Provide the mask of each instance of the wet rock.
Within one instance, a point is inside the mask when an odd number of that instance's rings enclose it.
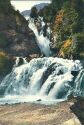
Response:
[[[1,45],[0,47],[1,51],[3,49],[6,53],[11,55],[14,56],[24,56],[22,57],[28,56],[32,54],[39,54],[40,52],[40,50],[37,44],[36,38],[32,30],[28,27],[28,23],[24,17],[18,12],[17,12],[14,10],[13,10],[15,14],[14,14],[10,11],[9,10],[9,14],[4,15],[6,14],[3,13],[4,9],[1,14],[0,12],[0,33],[3,33],[5,39],[6,38],[7,40],[4,40],[4,45],[5,43],[6,42],[7,43],[2,49]],[[6,41],[9,41],[7,42]]]
[[[48,69],[47,69],[43,75],[43,82],[41,83],[44,83],[46,81],[50,74],[52,74],[52,72],[56,69],[54,67],[55,63],[54,63],[50,65]]]
[[[71,74],[75,77],[78,75],[79,71],[71,71]]]
[[[60,71],[56,74],[58,75],[62,75],[63,73],[63,71],[62,70],[58,70]]]
[[[37,101],[39,102],[43,100],[39,99]]]
[[[19,61],[18,66],[22,65],[24,62],[23,63],[23,58],[20,58]]]
[[[84,97],[78,97],[74,99],[76,100],[74,104],[74,106],[73,104],[70,108],[78,118],[80,120],[81,124],[82,125],[84,124]]]

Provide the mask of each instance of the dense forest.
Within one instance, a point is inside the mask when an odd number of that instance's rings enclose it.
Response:
[[[31,15],[29,15],[33,18],[38,18],[36,17],[40,16],[44,17],[44,21],[50,23],[50,25],[52,32],[51,37],[53,45],[56,50],[57,55],[64,58],[75,58],[83,59],[84,57],[84,0],[52,0],[52,3],[42,9],[38,12],[36,8],[34,7],[32,8]]]

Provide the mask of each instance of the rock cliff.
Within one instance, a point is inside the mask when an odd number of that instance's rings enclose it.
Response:
[[[28,58],[32,56],[33,58],[33,55],[38,55],[40,54],[40,50],[37,44],[36,39],[34,34],[28,26],[28,22],[26,20],[19,12],[20,11],[15,11],[14,7],[11,5],[10,0],[1,0],[0,3],[0,74],[3,74],[4,71],[5,73],[4,69],[8,69],[9,70],[8,66],[6,65],[9,60],[10,63],[10,60],[12,65],[13,63],[11,62],[14,62],[14,58],[17,56],[24,57],[28,57]],[[6,72],[7,74],[7,71]]]

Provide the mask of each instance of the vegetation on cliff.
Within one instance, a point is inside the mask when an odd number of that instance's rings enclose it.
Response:
[[[66,57],[70,58],[72,55],[75,58],[80,58],[80,56],[84,57],[84,46],[80,48],[81,45],[84,45],[84,14],[84,0],[68,0],[70,1],[64,0],[52,0],[52,3],[45,7],[43,8],[45,9],[40,10],[38,14],[41,16],[43,16],[45,21],[51,23],[52,35],[53,40],[52,41],[56,50],[57,50],[60,56],[60,52],[63,53],[63,57],[66,58]],[[69,45],[70,46],[65,46],[65,44]],[[72,41],[74,42],[71,42]]]

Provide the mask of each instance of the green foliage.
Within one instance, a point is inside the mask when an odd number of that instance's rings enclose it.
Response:
[[[76,39],[77,43],[78,52],[84,52],[84,32],[80,32],[82,33],[78,33],[74,35]]]
[[[84,1],[82,0],[76,0],[62,1],[61,5],[58,1],[60,0],[55,1],[53,0],[53,8],[54,6],[56,7],[55,3],[58,2],[57,5],[59,6],[56,13],[54,20],[53,29],[52,27],[53,31],[53,37],[57,38],[54,41],[55,47],[60,50],[62,54],[67,57],[70,57],[70,55],[73,55],[75,58],[78,54],[79,56],[81,52],[84,53],[84,45],[83,47],[84,43],[83,44],[84,40],[84,16],[83,17],[84,11]],[[69,45],[70,41],[68,40],[71,38],[73,42],[68,46],[65,47],[65,45],[63,41],[67,41],[65,43],[67,44],[68,43]],[[83,33],[81,33],[82,31]]]
[[[68,8],[67,10],[65,7],[63,8],[58,12],[56,16],[55,23],[53,25],[53,36],[57,36],[55,41],[54,41],[56,48],[60,49],[63,43],[64,40],[65,42],[65,40],[70,38],[73,34],[73,33],[77,31],[75,31],[76,29],[77,23],[78,15],[74,9],[69,7]]]
[[[68,39],[65,41],[64,42],[61,48],[60,53],[63,53],[63,56],[66,57],[70,57],[71,55],[76,58],[80,58],[80,57],[84,58],[84,32],[80,33],[76,33],[76,34],[71,37],[73,38]]]
[[[64,2],[68,1],[66,0],[52,0],[52,9],[53,7],[55,12],[59,11],[62,7]]]
[[[49,22],[53,23],[55,19],[55,17],[57,13],[61,8],[64,2],[68,0],[52,0],[52,3],[47,6],[44,7],[44,9],[40,10],[39,15],[44,17],[45,20]]]
[[[1,32],[0,35],[0,47],[6,47],[8,45],[8,41],[4,33]]]
[[[48,5],[50,6],[46,6],[41,10],[40,10],[38,14],[40,14],[38,15],[43,17],[45,21],[50,22],[52,19],[52,9],[49,8],[52,6]]]
[[[75,32],[77,31],[75,30],[78,23],[78,13],[74,10],[76,9],[70,8],[66,9],[65,7],[64,10],[64,17],[63,18],[64,22],[63,20],[64,24],[63,23],[62,27],[64,31],[65,34],[66,32],[66,36],[68,32],[70,35]]]
[[[75,57],[78,55],[77,50],[77,44],[75,39],[72,38],[68,39],[65,41],[64,42],[60,50],[60,55],[62,52],[64,57],[69,57],[67,58],[71,57],[71,54],[74,58]]]

